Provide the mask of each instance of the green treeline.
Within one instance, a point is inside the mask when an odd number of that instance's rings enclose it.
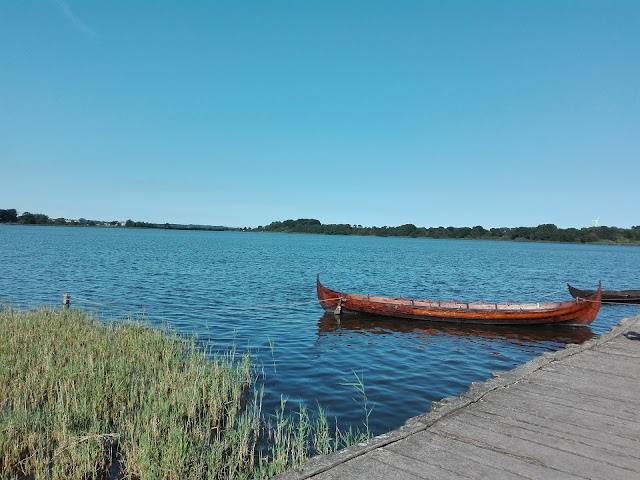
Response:
[[[19,215],[16,209],[0,209],[0,223],[10,223],[30,225],[71,225],[94,226],[103,225],[120,226],[122,222],[114,221],[105,221],[89,220],[82,218],[75,220],[71,220],[63,218],[52,219],[47,214],[26,212]],[[129,219],[128,222],[132,224],[128,226],[143,226],[152,225],[142,222],[133,222]]]
[[[248,231],[290,233],[308,233],[312,234],[374,236],[446,239],[467,239],[488,240],[578,243],[595,243],[640,244],[640,226],[634,226],[629,229],[605,226],[598,226],[562,229],[553,224],[544,224],[533,227],[505,227],[486,229],[482,226],[466,227],[417,227],[412,224],[406,224],[396,227],[364,227],[360,225],[338,224],[323,224],[317,219],[304,219],[276,221],[268,225],[255,228],[235,228],[220,226],[171,224],[160,224],[128,220],[124,222],[89,220],[82,218],[75,220],[61,218],[51,219],[46,214],[33,214],[27,211],[19,216],[15,209],[0,209],[0,224],[5,223],[36,225],[58,225],[103,226],[135,228],[149,228],[187,230],[230,231]]]
[[[61,218],[52,219],[47,215],[40,213],[35,213],[25,212],[19,215],[16,209],[0,209],[0,223],[31,225],[47,225],[70,226],[104,226],[115,227],[138,228],[155,228],[185,230],[207,230],[214,231],[229,230],[229,228],[220,226],[194,225],[168,224],[170,223],[159,224],[132,220],[120,221],[89,220],[82,218],[76,220]]]
[[[544,224],[536,227],[496,228],[486,229],[481,226],[467,227],[417,227],[412,224],[407,224],[396,227],[363,227],[359,225],[339,224],[331,224],[323,225],[320,221],[313,219],[300,219],[274,222],[265,227],[259,227],[255,230],[260,231],[290,233],[306,233],[336,235],[386,236],[401,237],[447,239],[470,239],[520,241],[540,241],[578,243],[610,243],[633,244],[640,243],[640,226],[635,226],[630,229],[604,226],[591,227],[578,229],[574,228],[562,229],[552,224]]]

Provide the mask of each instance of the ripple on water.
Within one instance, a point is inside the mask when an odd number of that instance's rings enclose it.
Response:
[[[250,352],[265,383],[264,411],[275,412],[283,395],[293,406],[301,402],[313,411],[318,403],[341,425],[361,427],[365,416],[362,396],[352,384],[362,382],[371,413],[370,426],[376,434],[401,426],[408,418],[426,412],[433,401],[464,392],[471,382],[486,380],[494,372],[509,370],[545,352],[562,348],[568,343],[581,343],[608,330],[624,317],[640,314],[640,306],[604,306],[591,328],[551,328],[473,327],[362,317],[341,320],[322,314],[315,295],[315,276],[318,272],[329,287],[357,293],[420,298],[498,301],[567,300],[566,282],[590,289],[600,279],[607,288],[637,288],[637,273],[640,269],[640,247],[573,245],[243,233],[48,227],[0,227],[4,258],[0,264],[0,299],[19,305],[60,305],[63,291],[71,292],[72,305],[92,311],[107,321],[119,321],[132,313],[146,322],[196,337],[213,352],[224,353],[231,349]]]

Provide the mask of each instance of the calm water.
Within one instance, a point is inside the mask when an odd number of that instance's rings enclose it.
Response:
[[[333,317],[324,317],[315,295],[315,276],[317,272],[328,287],[356,293],[419,298],[501,301],[547,301],[571,299],[566,289],[567,281],[580,288],[595,288],[599,279],[609,289],[640,288],[640,247],[519,243],[245,233],[16,226],[0,226],[0,299],[18,306],[60,305],[65,290],[72,296],[72,306],[95,312],[105,321],[118,321],[128,315],[137,315],[153,325],[166,326],[185,334],[195,334],[217,352],[225,352],[234,344],[239,351],[250,351],[266,377],[265,411],[274,411],[283,395],[293,405],[301,401],[313,410],[318,403],[343,426],[351,424],[360,427],[365,415],[354,388],[342,384],[355,381],[354,372],[363,380],[372,411],[370,425],[376,435],[401,426],[408,418],[428,411],[432,401],[464,392],[471,382],[485,380],[494,372],[511,369],[546,351],[558,350],[568,343],[580,343],[608,330],[623,318],[640,314],[639,306],[604,306],[591,328],[533,328],[461,327],[422,322],[377,320],[358,317],[337,323]]]

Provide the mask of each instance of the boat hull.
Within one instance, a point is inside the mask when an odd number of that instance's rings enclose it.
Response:
[[[604,290],[602,293],[602,303],[608,304],[612,303],[617,304],[640,304],[640,290]],[[575,298],[588,298],[594,294],[595,290],[584,290],[578,289],[568,284],[567,284],[570,294]]]
[[[329,289],[322,285],[318,274],[317,279],[317,293],[320,304],[325,311],[336,314],[368,314],[417,320],[425,320],[441,322],[495,325],[521,325],[554,324],[573,326],[583,326],[591,324],[597,316],[600,308],[602,291],[600,285],[593,296],[565,302],[541,303],[506,303],[498,304],[479,302],[443,302],[428,300],[417,300],[366,296],[346,293]]]

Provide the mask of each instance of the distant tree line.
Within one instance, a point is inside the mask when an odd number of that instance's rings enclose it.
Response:
[[[538,241],[580,243],[618,243],[629,244],[640,243],[640,226],[635,226],[630,229],[602,226],[587,227],[579,229],[574,228],[562,229],[553,224],[543,224],[536,227],[496,228],[486,229],[481,226],[467,227],[417,227],[412,224],[406,224],[396,227],[364,227],[359,225],[339,224],[330,224],[324,225],[316,219],[299,219],[274,222],[264,227],[259,227],[253,230],[260,231],[290,233],[306,233],[336,235],[350,235],[396,237],[451,239],[503,240],[510,241]]]
[[[120,226],[122,222],[116,221],[111,221],[89,220],[82,218],[76,220],[72,220],[63,218],[59,218],[51,219],[47,214],[26,212],[19,215],[16,209],[0,209],[0,223],[9,223],[29,225],[70,225],[93,226],[103,225],[106,226]],[[137,223],[145,223],[143,222],[134,222]]]
[[[467,227],[417,227],[412,224],[406,224],[396,227],[364,227],[360,225],[338,224],[323,224],[317,219],[305,219],[277,221],[263,227],[251,228],[233,228],[221,226],[168,224],[160,224],[129,220],[123,222],[80,219],[72,220],[61,218],[51,219],[46,214],[25,212],[19,215],[16,209],[0,209],[0,223],[35,225],[58,225],[99,226],[137,228],[152,228],[182,230],[224,231],[229,230],[289,233],[303,233],[333,235],[346,235],[419,238],[493,240],[545,242],[640,244],[640,226],[634,226],[629,229],[615,227],[601,226],[562,229],[553,224],[543,224],[536,227],[506,227],[486,229],[481,226]]]
[[[74,219],[70,219],[60,218],[52,219],[46,214],[25,212],[19,215],[16,209],[0,209],[0,223],[31,225],[58,225],[81,226],[100,226],[115,227],[138,228],[155,228],[185,230],[205,230],[216,231],[227,230],[230,228],[219,226],[191,225],[169,224],[170,223],[158,224],[139,221],[127,220],[123,222],[119,221],[89,220],[84,218]]]

